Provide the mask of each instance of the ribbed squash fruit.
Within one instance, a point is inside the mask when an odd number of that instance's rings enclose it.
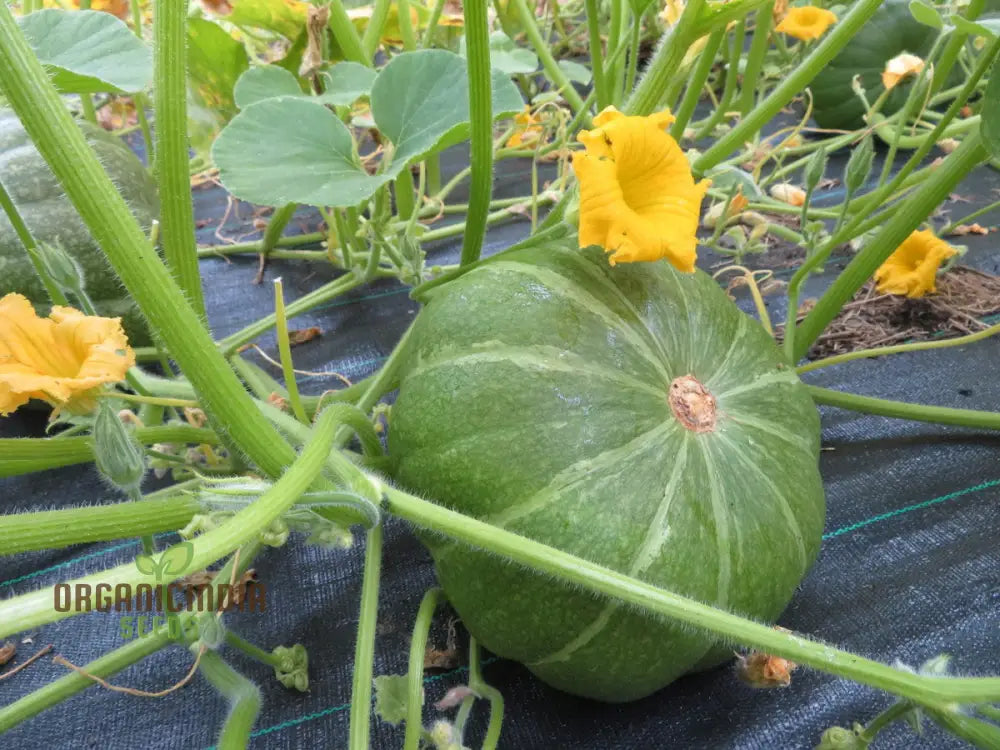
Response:
[[[739,310],[706,273],[682,274],[664,262],[609,266],[602,252],[577,250],[571,242],[505,252],[434,291],[415,322],[388,435],[398,483],[450,508],[678,593],[764,621],[775,620],[817,555],[824,518],[824,495],[818,470],[819,422],[813,402],[762,326]],[[543,681],[571,693],[615,703],[647,696],[686,672],[722,662],[728,651],[704,633],[655,619],[440,536],[425,535],[441,584],[469,631],[493,653],[522,662]]]
[[[122,317],[125,329],[133,346],[149,343],[149,335],[144,321],[56,179],[13,112],[0,109],[0,180],[10,195],[35,239],[40,243],[59,243],[79,264],[84,272],[86,289],[101,314],[110,317]],[[79,124],[89,143],[142,226],[148,229],[159,210],[155,183],[136,156],[122,141],[101,129],[84,122]],[[0,296],[17,291],[34,302],[41,313],[47,310],[48,296],[11,224],[0,209]]]
[[[838,54],[814,79],[809,86],[813,96],[813,116],[817,124],[823,128],[851,130],[863,127],[865,108],[853,91],[853,77],[859,75],[869,102],[873,103],[885,91],[881,78],[887,61],[905,52],[922,57],[928,55],[938,31],[916,21],[909,10],[909,0],[885,0],[879,9]],[[912,86],[911,80],[900,82],[890,93],[880,111],[887,116],[903,107]]]

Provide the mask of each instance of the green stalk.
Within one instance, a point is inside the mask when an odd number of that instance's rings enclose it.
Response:
[[[198,248],[198,258],[215,257],[223,257],[227,255],[245,253],[259,253],[264,245],[263,240],[208,246]],[[314,232],[305,234],[282,237],[275,242],[275,248],[289,247],[319,243],[327,239],[327,235],[322,232]],[[302,255],[293,252],[291,256],[281,256],[272,250],[272,257],[312,258],[306,250]],[[315,254],[315,259],[326,259],[326,254],[318,250]]]
[[[610,23],[607,42],[609,50],[621,47],[627,50],[629,46],[623,36],[622,31],[625,24],[627,11],[625,0],[610,0]],[[609,62],[604,71],[606,79],[605,86],[609,91],[612,104],[620,104],[619,93],[622,87],[622,80],[624,68],[625,58],[621,57],[614,62]]]
[[[396,214],[400,220],[407,220],[414,214],[415,201],[413,176],[409,167],[405,167],[399,174],[394,183],[394,189],[396,209]]]
[[[397,9],[401,36],[404,50],[409,51],[415,50],[417,45],[409,9],[409,0],[397,0]]]
[[[256,501],[241,510],[226,522],[198,536],[189,543],[192,555],[187,571],[202,569],[253,540],[311,487],[330,457],[336,428],[335,410],[330,409],[320,415],[309,442],[288,470]],[[78,583],[93,586],[99,583],[110,584],[113,590],[117,584],[137,585],[147,578],[130,562],[69,582],[73,598],[67,612],[55,611],[54,587],[50,586],[0,602],[0,638],[76,615]],[[167,585],[181,575],[180,571],[164,573],[161,583]],[[254,410],[268,429],[278,435],[264,417]],[[279,437],[282,445],[288,445]]]
[[[727,57],[727,72],[722,95],[718,104],[711,115],[695,134],[694,139],[698,140],[708,135],[721,122],[726,118],[737,92],[739,75],[739,61],[742,55],[745,37],[745,19],[740,19],[737,23]]]
[[[289,203],[276,208],[266,228],[260,244],[259,252],[266,260],[277,246],[283,232],[299,205],[295,203]]]
[[[90,462],[94,460],[93,443],[91,436],[73,436],[49,438],[0,438],[0,478],[15,476],[33,472]],[[135,434],[139,441],[145,445],[157,443],[190,443],[216,445],[220,442],[216,433],[209,429],[202,429],[180,424],[161,425],[136,429]]]
[[[372,58],[373,54],[367,54],[361,38],[346,12],[342,0],[331,0],[328,6],[330,12],[328,25],[337,43],[348,60],[371,68],[373,64]]]
[[[206,315],[198,263],[190,183],[187,132],[187,108],[186,36],[187,0],[154,3],[153,41],[154,63],[154,110],[156,125],[153,162],[160,194],[160,237],[165,262],[197,315],[204,320]]]
[[[434,42],[434,38],[438,23],[441,17],[446,0],[435,0],[421,43],[421,48],[431,48]]]
[[[1000,700],[1000,678],[960,678],[920,676],[809,639],[803,635],[779,630],[653,586],[587,560],[547,546],[511,532],[484,523],[387,486],[384,490],[384,502],[391,513],[422,527],[509,559],[542,575],[554,577],[580,588],[711,633],[724,639],[836,675],[891,692],[925,705],[939,705],[943,703],[985,703]]]
[[[244,639],[231,630],[227,630],[225,634],[225,640],[226,644],[233,647],[261,663],[275,669],[281,666],[282,660],[273,654],[263,650],[252,643]]]
[[[478,644],[475,638],[470,638],[469,655],[469,687],[479,696],[487,699],[490,703],[490,717],[485,738],[483,744],[483,750],[495,750],[499,742],[504,714],[504,700],[499,690],[487,684],[482,676],[479,649]]]
[[[366,28],[361,41],[363,52],[367,60],[372,60],[376,51],[379,47],[381,35],[391,8],[391,0],[375,0],[372,15]]]
[[[664,35],[650,64],[626,103],[624,110],[628,115],[649,115],[658,107],[663,96],[673,80],[689,47],[699,36],[695,28],[705,5],[705,0],[689,0],[676,25]]]
[[[155,534],[183,528],[200,509],[198,502],[188,494],[178,494],[163,499],[131,501],[112,505],[96,505],[0,516],[0,556],[30,551],[62,548],[73,545]]]
[[[912,231],[948,196],[968,173],[987,158],[988,153],[978,133],[973,133],[934,171],[934,179],[926,181],[905,203],[897,207],[876,236],[849,264],[822,296],[793,334],[792,345],[786,349],[792,362],[798,361],[844,305]],[[795,309],[790,307],[790,322],[795,320]],[[786,326],[786,336],[792,327]]]
[[[878,357],[900,353],[907,353],[959,346],[964,346],[1000,333],[1000,324],[998,324],[971,334],[955,338],[920,342],[853,351],[811,362],[797,368],[796,372],[800,374],[829,366],[841,364],[859,359]]]
[[[1000,413],[975,410],[931,406],[873,398],[831,390],[814,386],[806,386],[814,401],[819,404],[832,406],[870,414],[909,420],[993,430],[1000,430]]]
[[[670,130],[672,136],[679,141],[684,137],[684,132],[688,125],[700,99],[705,84],[713,66],[716,54],[725,36],[725,29],[717,29],[708,38],[706,44],[699,57],[691,76],[677,112],[675,121]]]
[[[287,323],[286,312],[283,295],[283,286],[280,278],[274,281],[275,301],[275,313],[276,321],[275,325],[280,359],[291,408],[296,418],[305,425],[311,424],[306,414],[300,398],[291,352],[291,347]]]
[[[98,685],[94,681],[80,673],[73,671],[0,709],[0,734],[79,693],[86,689]],[[83,668],[90,675],[107,679],[172,643],[166,628],[160,628],[154,632],[132,641],[86,664]]]
[[[571,82],[557,63],[551,52],[548,44],[541,34],[534,14],[528,7],[526,0],[510,0],[524,29],[526,35],[542,65],[547,77],[553,82],[560,93],[567,102],[575,115],[583,109],[583,101]],[[469,7],[465,7],[466,23],[468,28]],[[694,0],[699,3],[705,0]]]
[[[486,0],[471,0],[464,5],[467,48],[467,65],[469,88],[470,141],[470,166],[472,170],[470,183],[469,209],[467,213],[460,264],[466,265],[477,260],[480,256],[485,235],[490,202],[492,197],[493,166],[492,119],[492,88],[489,40],[489,28]]]
[[[585,0],[589,47],[593,82],[596,93],[597,111],[603,111],[611,102],[603,65],[603,52],[598,5],[597,0]]]
[[[58,305],[68,305],[68,301],[60,288],[54,283],[45,269],[42,261],[38,254],[37,243],[27,227],[8,192],[0,181],[0,206],[6,215],[23,246],[35,271],[45,288],[53,304]]]
[[[230,709],[216,745],[217,750],[245,750],[250,740],[250,734],[261,708],[262,700],[259,688],[252,682],[233,668],[212,650],[204,650],[201,654],[199,670],[209,683],[229,701]],[[193,651],[200,647],[192,646]]]
[[[339,296],[348,292],[365,282],[353,274],[346,274],[290,302],[285,309],[288,318],[294,317],[332,300]],[[225,356],[230,356],[244,344],[265,333],[276,325],[276,314],[272,313],[219,341],[218,346]]]
[[[940,236],[947,236],[953,232],[956,227],[962,224],[966,224],[983,215],[991,212],[1000,208],[1000,200],[991,203],[965,216],[951,222],[941,229]]]
[[[413,629],[409,655],[407,689],[407,710],[405,722],[404,750],[418,750],[422,731],[423,683],[426,644],[434,612],[443,598],[443,591],[436,587],[427,591],[422,600]]]
[[[795,97],[799,95],[813,79],[841,50],[876,12],[881,4],[881,0],[859,0],[829,34],[783,81],[738,124],[714,143],[695,163],[693,169],[696,174],[702,175],[743,145]]]
[[[73,204],[126,287],[199,394],[199,399],[216,425],[225,425],[230,440],[266,473],[275,477],[294,459],[294,453],[252,405],[248,395],[223,358],[201,320],[163,264],[78,129],[21,32],[7,5],[0,3],[0,69],[7,71],[0,79],[0,88],[65,190]]]
[[[642,33],[641,19],[636,19],[636,22],[631,25],[631,36],[628,57],[626,75],[623,92],[631,93],[634,89],[638,65],[638,59],[640,48]]]
[[[953,67],[968,38],[967,34],[955,28],[951,34],[938,62],[935,67],[936,71],[932,86],[932,93],[937,93],[946,83]],[[976,20],[983,11],[985,6],[985,0],[971,0],[963,15],[966,19],[972,21]]]
[[[739,102],[739,110],[744,116],[752,110],[754,106],[758,80],[761,72],[768,47],[773,20],[774,0],[768,0],[757,12],[755,18],[755,26],[743,76],[743,85]]]
[[[370,737],[371,698],[374,662],[376,629],[384,527],[380,522],[368,532],[367,539],[354,664],[348,750],[370,750]]]

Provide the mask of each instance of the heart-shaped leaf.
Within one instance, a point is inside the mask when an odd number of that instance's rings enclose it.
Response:
[[[237,81],[233,93],[236,106],[243,109],[258,101],[281,96],[299,96],[304,94],[297,80],[293,74],[283,68],[269,65],[251,67],[243,73]]]
[[[122,21],[108,13],[93,11],[66,11],[58,9],[42,9],[19,19],[20,27],[39,60],[45,65],[55,86],[63,93],[90,93],[103,92],[124,93],[141,91],[150,84],[152,77],[152,55],[150,49],[130,31]]]
[[[348,61],[338,63],[325,72],[321,74],[324,84],[324,92],[319,98],[322,102],[335,105],[349,106],[362,97],[369,96],[376,78],[376,71],[360,64]]]
[[[468,85],[465,58],[445,50],[422,50],[398,55],[379,73],[371,92],[372,113],[379,130],[395,144],[393,164],[397,172],[406,164],[430,152],[461,141],[467,133],[469,112]],[[494,70],[492,77],[492,100],[494,117],[513,114],[522,111],[524,104],[517,89],[504,73]]]
[[[235,117],[217,138],[211,152],[224,186],[237,198],[274,207],[291,202],[324,206],[354,206],[372,195],[377,188],[394,177],[409,164],[427,154],[463,140],[468,130],[468,88],[465,59],[445,50],[425,50],[397,55],[377,76],[371,90],[371,107],[375,125],[394,145],[392,161],[376,175],[369,175],[360,167],[350,130],[322,103],[324,97],[287,96],[257,101]],[[503,72],[493,71],[493,116],[510,115],[522,111],[523,103],[516,88]]]
[[[232,194],[241,199],[265,205],[282,205],[293,202],[314,205],[346,206],[357,205],[391,177],[386,175],[369,176],[359,165],[351,133],[335,114],[314,99],[302,97],[279,97],[256,102],[237,115],[219,135],[212,148],[213,161],[219,169],[221,182]]]
[[[501,30],[491,33],[489,41],[491,63],[492,67],[508,75],[533,73],[537,70],[539,62],[537,56],[529,50],[518,46]],[[464,35],[460,40],[459,52],[464,58],[466,55],[466,41]]]

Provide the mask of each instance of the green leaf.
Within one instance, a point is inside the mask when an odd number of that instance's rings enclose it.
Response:
[[[560,59],[557,64],[571,82],[587,85],[591,82],[592,76],[591,70],[584,65],[567,59]]]
[[[371,90],[376,78],[376,71],[360,64],[348,61],[338,63],[320,75],[324,81],[324,93],[319,97],[320,101],[334,105],[350,106],[359,99],[370,95]]]
[[[291,40],[295,40],[305,27],[307,2],[289,2],[282,0],[232,0],[232,11],[224,19],[234,25],[256,29],[264,29],[275,32]]]
[[[444,50],[423,50],[396,55],[377,76],[371,95],[372,114],[379,130],[394,143],[393,169],[396,174],[408,163],[426,154],[461,141],[467,135],[469,110],[466,60],[460,56]],[[524,105],[518,90],[503,72],[493,70],[492,95],[494,117],[509,115],[522,111]]]
[[[360,167],[350,131],[332,112],[316,100],[303,97],[279,97],[253,103],[235,117],[216,139],[212,149],[212,158],[219,170],[221,183],[238,198],[260,204],[277,206],[293,202],[312,205],[353,206],[372,195],[379,186],[392,177],[387,175],[370,176]]]
[[[108,13],[93,11],[66,11],[58,9],[44,9],[22,17],[19,24],[39,60],[45,65],[56,87],[63,93],[85,93],[106,92],[123,93],[140,91],[150,84],[152,77],[152,54],[148,47],[132,33],[122,21]]]
[[[240,109],[244,109],[255,102],[279,96],[300,96],[304,94],[295,76],[284,68],[268,65],[251,67],[242,74],[237,81],[233,92],[236,106]]]
[[[939,30],[943,29],[944,23],[940,14],[935,8],[920,0],[911,0],[909,7],[910,12],[914,19],[923,24]]]
[[[971,21],[959,15],[954,15],[951,20],[957,30],[972,36],[982,36],[992,40],[997,38],[1000,33],[1000,18],[981,18],[976,21]]]
[[[244,46],[216,24],[203,19],[194,18],[188,20],[189,134],[192,146],[201,153],[206,153],[219,130],[238,111],[232,93],[238,79],[250,67]]]
[[[159,567],[162,573],[170,575],[181,575],[189,572],[187,569],[193,558],[194,554],[193,545],[189,542],[182,542],[170,547],[163,552],[159,561]]]
[[[406,719],[408,699],[407,692],[407,675],[385,675],[374,678],[375,696],[375,711],[379,718],[396,727]]]
[[[980,133],[985,144],[995,158],[1000,158],[1000,68],[994,67],[984,92],[981,113]]]
[[[502,30],[491,33],[489,43],[492,67],[508,75],[533,73],[537,70],[539,62],[537,56],[528,49],[517,46]],[[460,40],[459,53],[466,58],[466,43],[464,34]]]
[[[750,174],[741,169],[728,165],[722,165],[711,170],[705,175],[712,180],[712,187],[727,193],[736,185],[741,186],[743,195],[749,198],[758,198],[762,196],[761,190],[756,184]]]

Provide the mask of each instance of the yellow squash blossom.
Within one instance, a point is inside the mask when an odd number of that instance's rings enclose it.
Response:
[[[95,407],[95,390],[104,384],[121,381],[135,361],[134,353],[129,346],[119,319],[87,316],[72,308],[55,306],[48,318],[39,318],[28,299],[13,292],[0,299],[0,415],[7,415],[32,398],[48,401],[60,410],[84,413]]]
[[[904,295],[911,298],[919,298],[936,290],[936,274],[942,262],[956,254],[957,250],[936,236],[930,230],[914,231],[876,271],[874,276],[877,283],[877,291],[881,294]]]
[[[696,184],[685,156],[676,142],[664,129],[675,119],[667,111],[647,116],[628,116],[609,106],[594,119],[594,130],[579,132],[578,139],[586,148],[573,154],[573,168],[580,185],[580,210],[579,238],[580,248],[598,244],[611,254],[609,263],[659,260],[666,257],[680,271],[693,272],[696,258],[696,234],[701,204],[710,183],[704,180]]]
[[[804,190],[794,185],[786,183],[783,183],[772,186],[769,192],[771,197],[793,206],[799,207],[804,205],[807,196]]]
[[[922,58],[908,53],[902,53],[888,61],[881,75],[883,86],[887,89],[892,89],[905,78],[918,75],[924,69],[924,62]]]
[[[836,15],[829,10],[812,6],[802,6],[788,9],[786,15],[776,27],[777,31],[794,37],[800,40],[807,41],[816,39],[823,35],[829,27],[838,20]]]

